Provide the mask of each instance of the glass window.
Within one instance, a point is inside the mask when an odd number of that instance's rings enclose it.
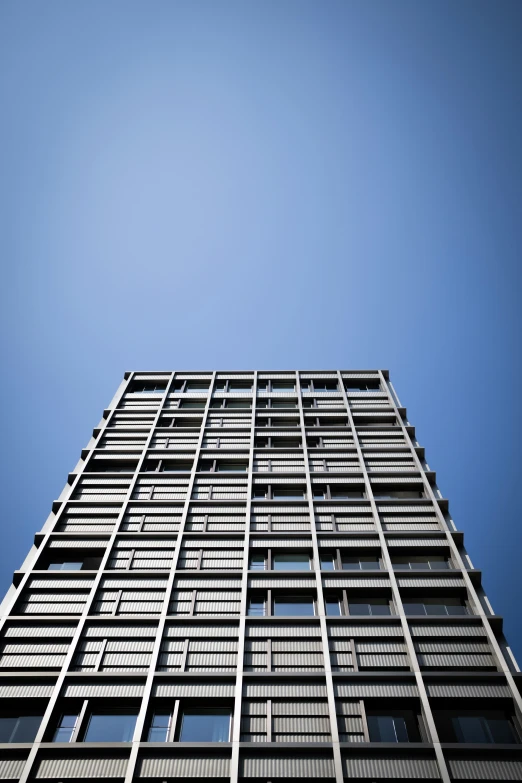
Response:
[[[53,737],[53,742],[70,742],[78,719],[78,714],[63,714]]]
[[[391,613],[389,602],[385,599],[375,599],[370,602],[349,602],[349,611],[351,615],[366,615],[375,616],[390,615]]]
[[[272,391],[295,391],[295,383],[292,381],[272,381]]]
[[[194,711],[190,710],[183,713],[179,742],[228,742],[230,733],[230,724],[231,714],[229,710],[206,710]]]
[[[517,737],[510,721],[504,717],[493,718],[480,716],[460,716],[452,718],[452,724],[458,742],[471,743],[480,743],[509,744],[517,742]]]
[[[302,553],[283,553],[279,554],[274,554],[273,559],[273,570],[293,570],[297,571],[310,569],[310,559],[308,554]]]
[[[282,488],[280,489],[274,489],[272,495],[275,500],[283,500],[287,499],[290,500],[297,499],[301,500],[304,499],[305,494],[303,489],[295,488]]]
[[[361,491],[351,491],[339,488],[337,489],[331,489],[330,495],[332,499],[340,499],[363,498],[365,494]]]
[[[265,600],[263,596],[254,596],[250,598],[247,612],[249,616],[265,616]]]
[[[329,616],[341,616],[342,613],[341,608],[341,602],[339,598],[325,598],[326,614]]]
[[[155,712],[152,718],[148,736],[148,742],[167,742],[171,719],[170,712]]]
[[[267,489],[265,488],[255,488],[253,491],[253,497],[256,499],[266,499],[267,497]]]
[[[352,556],[354,557],[342,556],[342,566],[343,570],[372,570],[379,569],[380,567],[379,559],[374,556]]]
[[[189,409],[201,409],[205,408],[205,400],[197,400],[193,401],[185,400],[181,400],[178,408]]]
[[[186,384],[186,392],[207,391],[210,385],[208,381],[191,381]]]
[[[314,602],[312,597],[293,597],[279,596],[274,599],[274,616],[284,616],[288,615],[297,616],[314,616]]]
[[[333,553],[321,553],[321,570],[325,570],[330,571],[334,570],[335,564],[335,559]]]
[[[81,570],[83,565],[83,561],[66,561],[62,562],[58,562],[50,563],[47,570]]]
[[[266,560],[264,554],[254,554],[256,555],[251,555],[250,560],[250,570],[265,570],[266,564]]]
[[[86,733],[85,732],[84,742],[131,742],[137,717],[137,713],[92,713],[90,717]]]
[[[163,461],[162,463],[161,470],[164,472],[190,472],[192,467],[192,462],[177,462]]]
[[[408,742],[408,736],[405,719],[400,716],[385,716],[367,715],[369,733],[371,742],[389,742],[393,743],[402,742]]]
[[[298,406],[295,400],[290,399],[288,400],[271,400],[271,406],[273,409],[282,408],[287,408],[291,407],[294,408]]]
[[[243,409],[250,408],[252,403],[248,400],[226,400],[226,408]]]
[[[25,716],[4,717],[0,717],[0,742],[5,743],[16,743],[33,742],[35,738],[42,719],[41,715],[36,716],[32,715],[23,715]]]
[[[229,381],[229,392],[249,391],[253,390],[252,389],[252,383],[249,381]]]
[[[245,463],[237,462],[225,462],[223,463],[217,463],[217,470],[220,472],[243,472],[247,471],[247,466]]]
[[[375,499],[383,500],[388,499],[418,499],[423,497],[423,493],[421,491],[411,490],[405,490],[403,491],[378,491],[373,493]]]

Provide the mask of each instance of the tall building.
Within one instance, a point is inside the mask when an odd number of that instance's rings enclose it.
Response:
[[[216,781],[317,781],[522,780],[520,673],[502,633],[502,619],[493,612],[443,497],[386,371],[272,372],[128,372],[82,454],[2,604],[0,699],[0,780],[155,782],[210,778]]]

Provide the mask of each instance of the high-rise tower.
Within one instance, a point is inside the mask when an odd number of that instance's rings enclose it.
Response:
[[[502,633],[502,620],[494,615],[431,469],[385,371],[287,372],[128,372],[80,458],[2,605],[0,697],[0,780],[157,782],[211,777],[218,781],[317,781],[522,780],[520,674]]]

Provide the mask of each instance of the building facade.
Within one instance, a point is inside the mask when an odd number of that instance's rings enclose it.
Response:
[[[218,781],[315,781],[522,780],[520,674],[502,633],[502,619],[494,614],[443,497],[386,371],[260,372],[129,372],[102,417],[2,604],[0,698],[0,780],[160,782],[211,777]]]

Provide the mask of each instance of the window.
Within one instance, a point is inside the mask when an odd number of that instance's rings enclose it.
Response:
[[[269,401],[271,402],[270,406],[272,409],[289,408],[297,408],[297,403],[294,399],[282,400],[274,400]]]
[[[262,554],[255,554],[250,556],[250,564],[249,566],[250,570],[266,570],[266,557]]]
[[[169,731],[171,723],[171,712],[155,712],[152,717],[148,735],[148,742],[166,742],[169,737]]]
[[[391,610],[389,602],[387,599],[379,599],[378,598],[365,601],[359,600],[349,602],[349,611],[350,615],[366,615],[374,616],[391,615]]]
[[[48,565],[48,570],[64,570],[68,571],[81,570],[83,565],[83,561],[65,561],[63,562],[53,562]]]
[[[467,607],[459,598],[443,598],[439,599],[433,598],[428,598],[417,601],[408,600],[403,600],[404,611],[406,615],[443,615],[458,616],[471,614]]]
[[[229,381],[228,388],[228,392],[235,392],[252,391],[252,381]]]
[[[0,717],[0,743],[18,743],[33,742],[35,738],[42,719],[41,715],[21,715],[16,716],[10,716]]]
[[[248,616],[265,616],[265,598],[260,595],[256,596],[252,596],[249,601],[248,606],[247,612]]]
[[[193,710],[183,712],[179,741],[182,742],[228,742],[230,735],[231,712],[228,710]]]
[[[184,409],[205,409],[205,400],[181,400],[179,403],[179,408]]]
[[[374,491],[374,498],[378,500],[399,499],[419,499],[424,497],[423,492],[415,490],[393,491],[382,490],[382,491],[376,490],[378,491]]]
[[[286,391],[291,392],[295,391],[295,383],[292,381],[271,381],[271,391]]]
[[[321,556],[321,570],[332,571],[335,569],[335,555],[332,553],[321,553],[320,558]]]
[[[329,616],[341,616],[342,614],[341,607],[342,603],[340,597],[326,597],[325,600],[326,614]]]
[[[352,490],[342,486],[331,485],[313,485],[313,497],[317,500],[331,500],[358,499],[364,498],[364,492],[360,490]]]
[[[310,570],[310,558],[308,554],[294,553],[273,554],[273,569],[278,570],[293,571]]]
[[[226,408],[233,409],[247,409],[251,408],[251,402],[248,400],[226,400]]]
[[[86,732],[84,738],[84,742],[131,742],[137,717],[137,713],[121,713],[92,713],[90,717]]]
[[[305,493],[303,489],[295,488],[279,488],[273,490],[272,494],[273,500],[303,500],[305,497]]]
[[[385,715],[367,715],[368,727],[371,742],[386,742],[393,743],[409,741],[405,718],[401,716]]]
[[[380,569],[380,562],[377,556],[343,556],[341,560],[343,570],[371,570]]]
[[[295,597],[279,596],[274,599],[274,609],[273,614],[276,616],[285,616],[289,615],[296,616],[314,616],[314,602],[312,597],[301,596]]]
[[[78,718],[78,714],[63,714],[60,719],[59,723],[53,737],[53,742],[70,742],[77,724]]]
[[[381,392],[379,381],[371,382],[365,382],[347,381],[345,388],[347,392],[358,392],[362,391],[375,392]]]
[[[457,713],[453,711],[434,712],[438,732],[442,742],[501,744],[510,744],[519,743],[520,739],[510,716],[501,710],[487,710],[478,715],[476,711],[463,709]]]
[[[207,381],[188,381],[185,386],[184,391],[188,392],[205,391],[209,390],[210,383]]]
[[[131,392],[141,394],[161,394],[166,390],[166,385],[162,384],[146,383],[137,383],[131,387]]]
[[[160,463],[160,470],[163,472],[190,472],[192,468],[192,462],[183,462],[179,461],[175,462],[162,460]]]
[[[442,556],[432,555],[420,556],[406,555],[408,556],[394,557],[392,559],[394,570],[422,570],[445,569],[450,569],[450,562]]]
[[[318,380],[314,380],[313,382],[309,381],[305,381],[302,386],[303,389],[315,392],[334,392],[338,391],[338,386],[336,381]]]
[[[247,472],[247,464],[240,462],[217,462],[216,466],[217,472]]]

